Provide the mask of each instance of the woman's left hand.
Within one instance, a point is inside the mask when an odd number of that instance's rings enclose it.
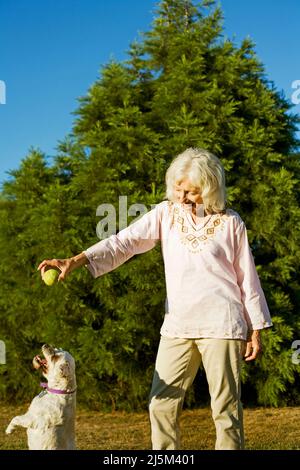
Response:
[[[244,356],[245,360],[246,361],[250,361],[256,359],[262,352],[262,346],[260,334],[260,330],[253,330],[250,336],[249,340],[247,340],[246,351]]]

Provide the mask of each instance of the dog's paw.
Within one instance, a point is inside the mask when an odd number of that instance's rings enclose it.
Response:
[[[13,432],[14,428],[14,426],[10,425],[9,424],[5,431],[6,434],[11,434]]]

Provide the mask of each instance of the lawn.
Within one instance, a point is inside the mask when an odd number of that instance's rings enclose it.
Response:
[[[134,450],[151,449],[150,438],[150,428],[147,413],[125,413],[121,412],[109,413],[104,413],[77,409],[76,437],[78,449],[103,450]],[[288,407],[284,408],[266,408],[244,409],[244,415],[246,449],[253,450],[300,450],[300,407]],[[182,441],[182,449],[201,450],[212,450],[214,446],[215,434],[214,427],[209,408],[193,410],[184,410],[181,419]],[[19,428],[8,437],[4,431],[11,418],[26,411],[27,406],[14,407],[0,405],[0,449],[27,449],[26,430]]]

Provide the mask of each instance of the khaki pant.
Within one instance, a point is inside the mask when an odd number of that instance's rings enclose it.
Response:
[[[202,362],[206,374],[211,400],[212,415],[216,429],[216,441],[215,450],[235,450],[244,448],[243,423],[243,413],[240,398],[241,393],[240,378],[240,369],[246,341],[230,339],[193,339],[161,337],[156,363],[149,405],[153,449],[160,450],[171,450],[180,448],[180,437],[179,420],[186,390],[193,382],[199,367]]]

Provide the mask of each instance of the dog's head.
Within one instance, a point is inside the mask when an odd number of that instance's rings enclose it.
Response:
[[[34,369],[41,369],[43,375],[47,378],[49,387],[67,390],[71,390],[76,387],[75,366],[75,362],[70,353],[61,349],[55,348],[47,344],[42,346],[43,359],[40,355],[34,356],[33,363]]]

